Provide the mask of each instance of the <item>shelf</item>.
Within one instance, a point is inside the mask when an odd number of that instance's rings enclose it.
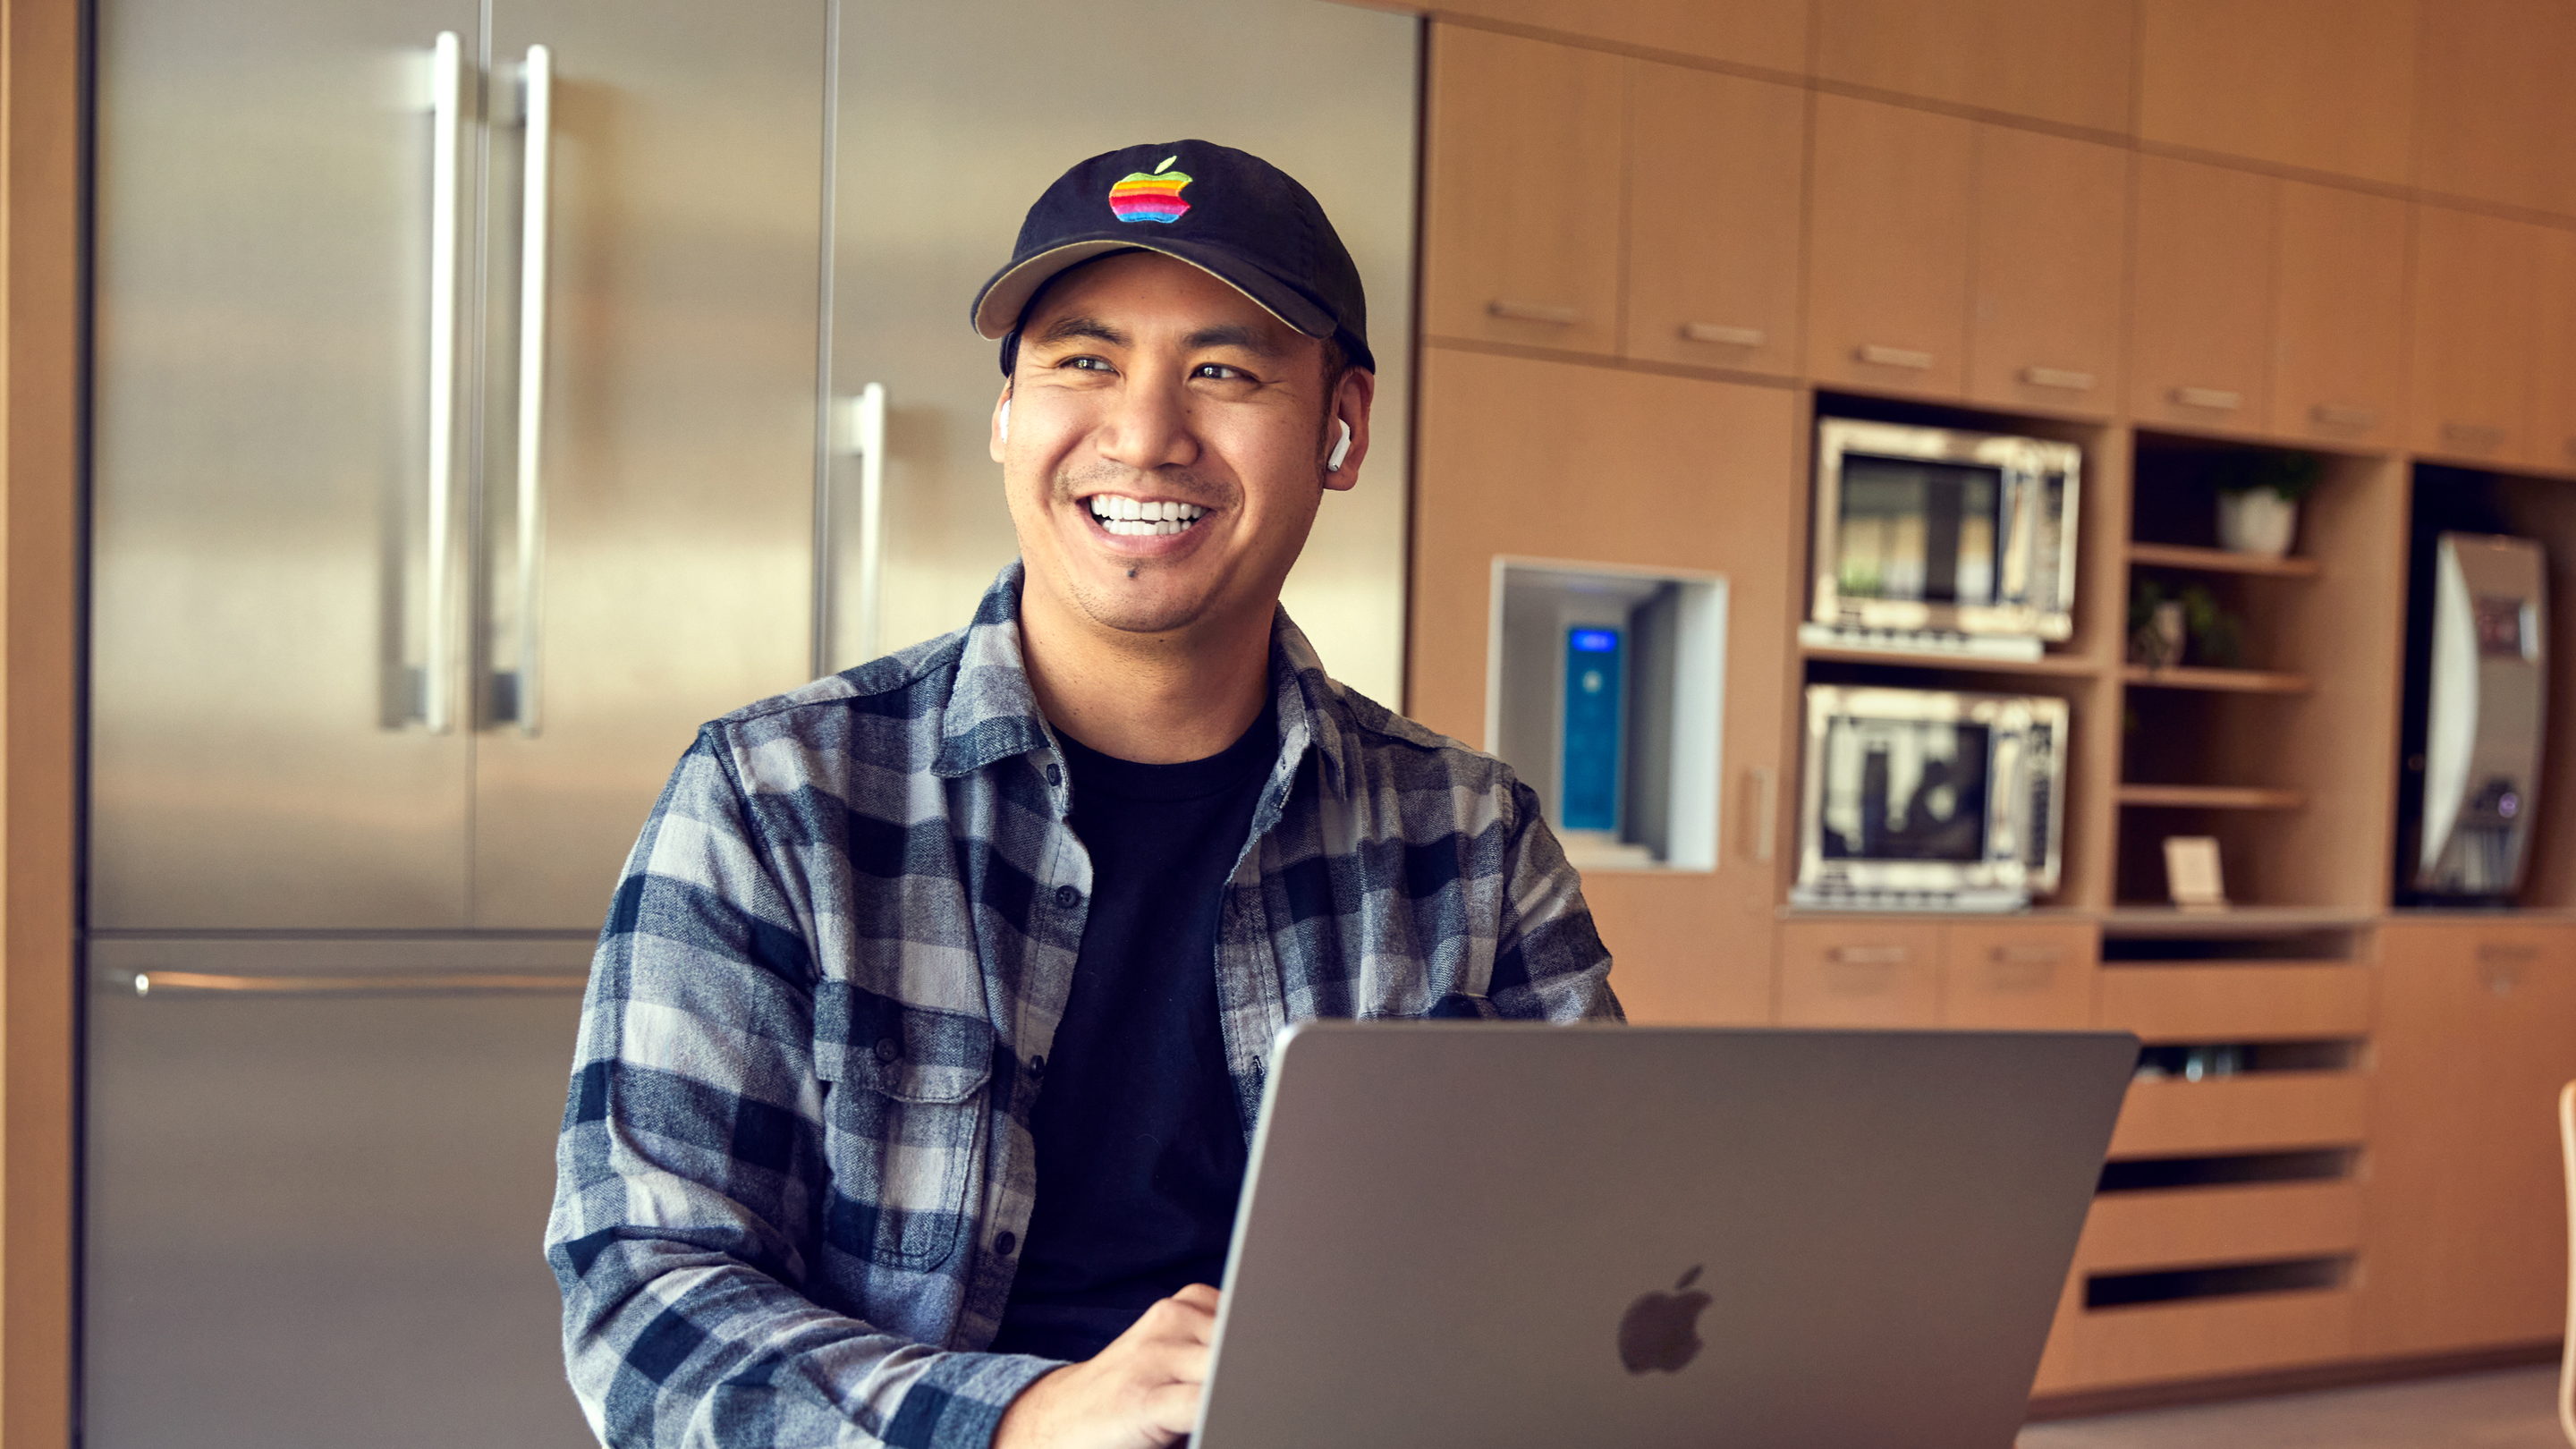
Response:
[[[2099,917],[2105,939],[2125,939],[2260,936],[2295,931],[2357,929],[2372,925],[2376,919],[2373,913],[2326,907],[2234,906],[2215,911],[2185,911],[2165,903],[2125,902]]]
[[[2117,788],[2117,803],[2130,806],[2256,810],[2292,810],[2304,807],[2305,795],[2300,791],[2249,787],[2124,783]]]
[[[2189,667],[2154,668],[2141,665],[2126,665],[2121,672],[2123,680],[2134,686],[2238,693],[2292,695],[2308,693],[2312,684],[2306,676],[2287,672]]]
[[[2091,677],[2101,672],[2095,663],[2079,656],[2051,654],[2032,661],[1934,652],[1910,653],[1801,644],[1800,652],[1805,659],[2028,676]]]
[[[2195,571],[2284,578],[2309,578],[2318,575],[2321,567],[2315,559],[2292,556],[2276,558],[2217,549],[2138,542],[2131,542],[2126,549],[2130,563],[2187,569]]]

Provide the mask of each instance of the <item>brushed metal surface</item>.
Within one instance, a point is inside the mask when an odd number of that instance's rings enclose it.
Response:
[[[121,0],[99,7],[90,920],[123,927],[453,927],[465,924],[469,740],[411,724],[428,645],[425,493],[431,165],[429,48],[440,30],[461,31],[470,63],[478,10],[463,0],[289,4],[251,0]]]
[[[100,974],[89,999],[88,1184],[85,1227],[84,1442],[94,1449],[272,1449],[364,1443],[398,1449],[477,1445],[572,1449],[592,1442],[561,1371],[556,1288],[537,1246],[548,1205],[578,998],[572,996],[149,997]],[[364,945],[345,943],[340,959],[364,961]],[[235,942],[230,962],[257,951]]]
[[[597,928],[627,852],[666,777],[701,722],[807,679],[818,338],[827,6],[820,0],[746,6],[529,0],[494,7],[491,53],[511,59],[542,43],[553,61],[552,202],[543,470],[542,728],[522,734],[504,700],[484,699],[474,761],[472,924],[485,929]],[[483,512],[486,678],[517,668],[516,349],[488,347]],[[504,118],[492,128],[486,328],[506,336],[519,315],[520,131]]]
[[[1016,544],[986,439],[1001,386],[996,347],[975,337],[964,317],[976,289],[1006,261],[1026,208],[1065,168],[1090,155],[1144,141],[1199,138],[1256,152],[1300,179],[1324,207],[1362,272],[1379,375],[1372,444],[1356,490],[1329,494],[1282,598],[1334,676],[1393,708],[1401,699],[1419,25],[1417,18],[1310,0],[1234,0],[1217,7],[1158,0],[1090,0],[1077,6],[1013,0],[947,0],[947,4],[849,3],[842,12],[836,169],[833,392],[854,397],[868,381],[887,386],[882,643],[889,650],[959,628]],[[856,664],[857,602],[844,591],[836,668]],[[855,579],[856,529],[844,529],[842,578]],[[839,467],[844,497],[855,500],[859,470],[853,457]]]

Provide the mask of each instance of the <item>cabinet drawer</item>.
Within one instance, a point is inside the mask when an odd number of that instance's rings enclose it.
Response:
[[[2108,1153],[2115,1158],[2229,1153],[2357,1143],[2363,1139],[2366,1116],[2366,1078],[2353,1072],[2256,1073],[2213,1081],[2138,1081],[2130,1087]]]
[[[2325,1289],[2081,1312],[2062,1324],[2068,1367],[2065,1377],[2049,1383],[2053,1390],[2132,1384],[2285,1368],[2346,1357],[2353,1345],[2354,1294],[2348,1289]]]
[[[2359,1186],[2348,1181],[2187,1188],[2106,1195],[2095,1199],[2074,1257],[2077,1269],[2100,1272],[2329,1256],[2355,1251],[2362,1240],[2362,1212]]]
[[[1778,1018],[1788,1025],[1875,1027],[1929,1027],[1940,1023],[1941,927],[1929,924],[1891,924],[1839,923],[1796,923],[1783,927]]]
[[[2105,1028],[2130,1030],[2147,1042],[2233,1042],[2358,1037],[2368,1032],[2371,1015],[2371,978],[2367,968],[2338,964],[2125,967],[2103,971],[2098,978],[2098,1022]]]
[[[1948,1026],[1985,1028],[2081,1029],[2091,1022],[2096,934],[2089,925],[1958,924],[1945,927],[1942,1021]]]

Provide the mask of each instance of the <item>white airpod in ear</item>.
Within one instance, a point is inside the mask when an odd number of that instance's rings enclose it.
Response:
[[[1007,442],[1009,429],[1010,407],[1010,401],[1006,399],[1000,404],[998,425],[1000,438],[1003,442]]]
[[[1326,462],[1326,471],[1331,472],[1338,472],[1352,443],[1352,431],[1347,420],[1337,420],[1340,428],[1340,438],[1331,451]]]

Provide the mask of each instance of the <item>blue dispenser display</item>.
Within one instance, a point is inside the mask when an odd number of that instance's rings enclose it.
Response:
[[[1565,653],[1561,783],[1563,824],[1570,830],[1617,831],[1621,781],[1622,711],[1622,639],[1619,631],[1594,626],[1569,629]]]

